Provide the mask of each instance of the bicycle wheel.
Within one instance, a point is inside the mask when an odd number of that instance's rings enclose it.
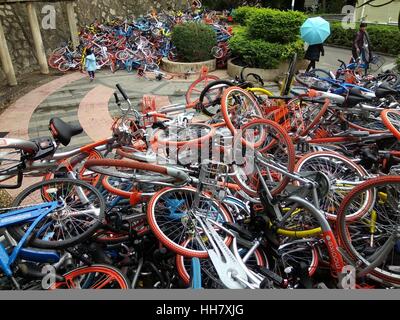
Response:
[[[217,59],[221,59],[224,55],[224,51],[221,47],[215,46],[211,49],[211,53],[213,57]]]
[[[15,199],[13,203],[13,207],[34,205],[46,202],[60,201],[64,205],[57,208],[43,219],[36,227],[33,232],[29,243],[34,247],[55,249],[69,247],[75,244],[83,241],[92,235],[101,225],[104,218],[105,203],[103,198],[99,191],[89,184],[82,181],[63,178],[40,182],[29,187],[19,194]],[[31,223],[24,223],[26,224],[12,226],[8,229],[11,235],[19,241],[24,235]]]
[[[208,258],[208,252],[200,245],[200,241],[207,242],[199,223],[194,217],[194,215],[199,215],[215,221],[221,224],[225,222],[232,222],[232,218],[227,211],[210,197],[204,194],[200,197],[198,208],[193,208],[197,190],[189,187],[185,188],[164,188],[154,195],[151,199],[147,209],[147,218],[151,229],[160,242],[173,251],[186,257]],[[223,238],[228,246],[231,242],[232,238],[221,230],[217,230]],[[196,244],[195,248],[187,248],[183,245],[187,239],[192,239]]]
[[[216,76],[211,75],[207,75],[207,76],[199,78],[191,84],[187,92],[186,93],[186,103],[190,105],[195,104],[199,101],[199,97],[204,88],[212,81],[214,81],[220,79]]]
[[[257,103],[251,93],[238,87],[230,87],[224,91],[223,95],[221,99],[221,104],[222,112],[225,122],[227,126],[231,131],[233,135],[236,135],[238,130],[242,127],[248,122],[256,118],[262,118],[262,113]]]
[[[372,114],[365,115],[349,114],[345,115],[341,114],[340,119],[345,122],[348,123],[349,127],[353,128],[357,130],[366,131],[372,134],[379,134],[387,132],[387,128],[382,120],[379,116],[375,116]]]
[[[63,275],[64,281],[55,283],[55,289],[88,289],[92,290],[99,289],[130,289],[130,285],[129,281],[119,270],[114,267],[98,264],[95,265],[80,267],[69,272]]]
[[[277,261],[277,267],[274,271],[280,274],[284,274],[284,270],[288,268],[298,268],[301,263],[308,267],[308,273],[311,278],[314,275],[318,267],[318,260],[319,262],[318,253],[316,247],[316,245],[312,243],[316,241],[312,239],[303,240],[303,239],[294,241],[288,238],[284,243],[280,245],[277,251],[279,256],[279,261]]]
[[[390,131],[396,138],[400,140],[400,111],[389,109],[382,111],[381,116],[383,123]]]
[[[61,55],[60,55],[53,54],[49,56],[48,61],[49,66],[54,69],[58,69],[59,64],[64,60],[66,59]]]
[[[328,219],[332,220],[336,220],[336,214],[338,209],[346,195],[351,191],[353,187],[363,182],[368,174],[363,168],[344,156],[334,152],[324,151],[309,153],[302,157],[297,163],[295,168],[295,172],[300,173],[323,173],[328,183],[328,187],[320,188],[319,201],[320,209],[324,211]],[[358,209],[348,214],[346,219],[350,221],[362,217],[370,208],[373,201],[374,193],[368,192],[364,200],[360,205]],[[322,186],[321,180],[319,181]]]
[[[126,50],[120,50],[122,51],[118,51],[115,55],[116,59],[121,61],[126,62],[126,60],[131,59],[133,56]]]
[[[278,170],[273,168],[278,167],[285,172],[292,173],[295,166],[295,148],[289,136],[282,127],[270,120],[264,119],[257,119],[248,123],[242,127],[242,141],[246,146],[246,151],[256,148],[263,161],[256,161],[259,173],[252,162],[255,156],[246,155],[242,162],[237,159],[233,167],[235,173],[234,179],[241,187],[244,192],[253,197],[257,197],[262,186],[260,179],[261,174],[272,195],[278,194],[286,187],[290,180],[289,177],[285,176]]]
[[[199,98],[199,103],[201,107],[201,111],[206,115],[212,117],[216,115],[220,111],[221,107],[221,98],[224,90],[228,87],[233,86],[232,82],[228,80],[224,80],[220,79],[222,80],[218,80],[210,82],[202,91]]]
[[[61,56],[65,54],[66,50],[66,46],[62,47],[60,47],[53,50],[52,53],[54,55],[56,55]]]
[[[313,88],[322,91],[328,91],[331,86],[330,83],[324,80],[318,78],[308,73],[304,73],[296,75],[295,74],[295,78],[297,82],[304,86],[308,88]]]
[[[396,176],[385,176],[372,179],[367,181],[353,189],[345,198],[338,210],[337,218],[338,232],[340,243],[353,260],[354,264],[364,268],[374,262],[377,257],[377,252],[383,247],[391,244],[388,248],[388,253],[377,267],[370,272],[370,275],[393,284],[400,285],[400,251],[398,237],[399,221],[400,177]],[[350,221],[346,219],[348,212],[354,211],[365,198],[369,192],[373,192],[375,196],[373,203],[367,214],[356,220]]]
[[[316,128],[329,108],[330,102],[327,98],[324,103],[309,103],[301,104],[299,110],[300,114],[298,115],[302,123],[301,127],[302,129],[299,135],[304,136],[308,134],[312,129]]]
[[[61,62],[58,66],[58,70],[62,72],[66,72],[70,70],[71,67],[69,62],[65,60]]]

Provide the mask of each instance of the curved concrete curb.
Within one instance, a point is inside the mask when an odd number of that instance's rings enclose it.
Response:
[[[166,58],[162,58],[162,69],[167,72],[172,73],[195,73],[200,72],[200,71],[203,66],[207,66],[208,67],[208,71],[211,72],[216,70],[216,59],[214,59],[206,61],[191,63],[175,62],[171,61]]]
[[[276,81],[288,71],[289,65],[288,61],[280,64],[279,68],[275,69],[248,68],[247,67],[245,71],[245,75],[250,73],[254,73],[259,75],[264,81]],[[242,72],[243,67],[235,64],[232,62],[233,58],[228,61],[228,67],[227,71],[230,77],[235,78],[236,76],[240,76],[241,70]],[[300,60],[297,64],[297,70],[304,68],[305,60]]]

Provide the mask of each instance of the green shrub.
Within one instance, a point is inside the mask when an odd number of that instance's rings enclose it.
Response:
[[[397,55],[400,51],[400,32],[397,27],[393,26],[368,25],[367,30],[370,37],[371,44],[373,52],[377,52],[387,54]],[[328,44],[332,44],[351,48],[353,41],[355,35],[358,29],[358,25],[355,29],[343,29],[340,22],[336,23],[331,23],[331,34],[327,41]]]
[[[175,26],[172,32],[172,44],[176,47],[178,55],[186,62],[197,62],[212,59],[211,50],[217,43],[216,35],[213,29],[208,25],[200,23],[190,22]]]
[[[233,10],[232,14],[234,21],[235,22],[242,25],[246,25],[249,18],[251,18],[254,13],[259,11],[261,10],[260,8],[245,6],[241,6],[243,7],[239,7]]]
[[[273,69],[278,67],[280,63],[286,61],[296,51],[301,59],[304,55],[304,43],[300,38],[295,41],[287,44],[274,43],[268,42],[262,39],[253,39],[249,37],[247,29],[241,28],[236,30],[234,36],[229,41],[230,47],[234,56],[239,57],[247,66],[258,68]]]
[[[264,8],[251,13],[251,14],[247,21],[248,28],[250,34],[253,39],[263,39],[269,42],[279,43],[283,44],[296,41],[300,32],[300,27],[306,19],[306,15],[297,11],[283,11]]]

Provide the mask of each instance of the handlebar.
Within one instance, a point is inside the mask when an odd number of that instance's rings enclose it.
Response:
[[[129,100],[128,96],[124,90],[120,85],[121,84],[116,84],[116,86],[119,91],[125,100],[127,101]]]

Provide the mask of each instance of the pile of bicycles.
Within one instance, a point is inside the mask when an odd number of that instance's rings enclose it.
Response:
[[[162,58],[167,58],[175,62],[179,57],[171,41],[171,31],[175,25],[190,21],[207,23],[211,26],[217,35],[217,44],[212,50],[211,54],[216,58],[220,67],[225,67],[230,54],[227,42],[231,36],[232,30],[221,16],[214,12],[204,11],[200,13],[192,14],[185,12],[169,12],[165,11],[160,13],[152,12],[145,16],[137,18],[128,18],[124,20],[116,19],[102,23],[95,21],[90,25],[82,28],[80,34],[80,45],[73,50],[70,44],[63,44],[52,52],[48,59],[49,66],[62,72],[70,70],[84,70],[86,51],[89,47],[95,54],[99,69],[106,68],[114,72],[118,70],[125,70],[130,71],[138,69],[142,72],[157,72]]]
[[[19,188],[25,177],[32,176],[42,180],[19,193],[10,208],[3,208],[0,217],[0,289],[12,289],[193,288],[263,289],[338,288],[397,288],[400,284],[400,144],[400,108],[397,91],[389,82],[377,77],[367,91],[344,86],[342,93],[304,87],[292,96],[276,96],[264,89],[258,76],[244,73],[233,81],[214,79],[204,74],[188,89],[187,103],[156,108],[150,99],[143,99],[141,106],[133,107],[126,92],[118,85],[114,97],[122,115],[114,121],[109,138],[66,152],[57,151],[60,146],[69,144],[73,136],[80,134],[83,128],[72,126],[55,117],[49,122],[50,137],[28,141],[8,138],[0,139],[0,183],[3,188]]]

